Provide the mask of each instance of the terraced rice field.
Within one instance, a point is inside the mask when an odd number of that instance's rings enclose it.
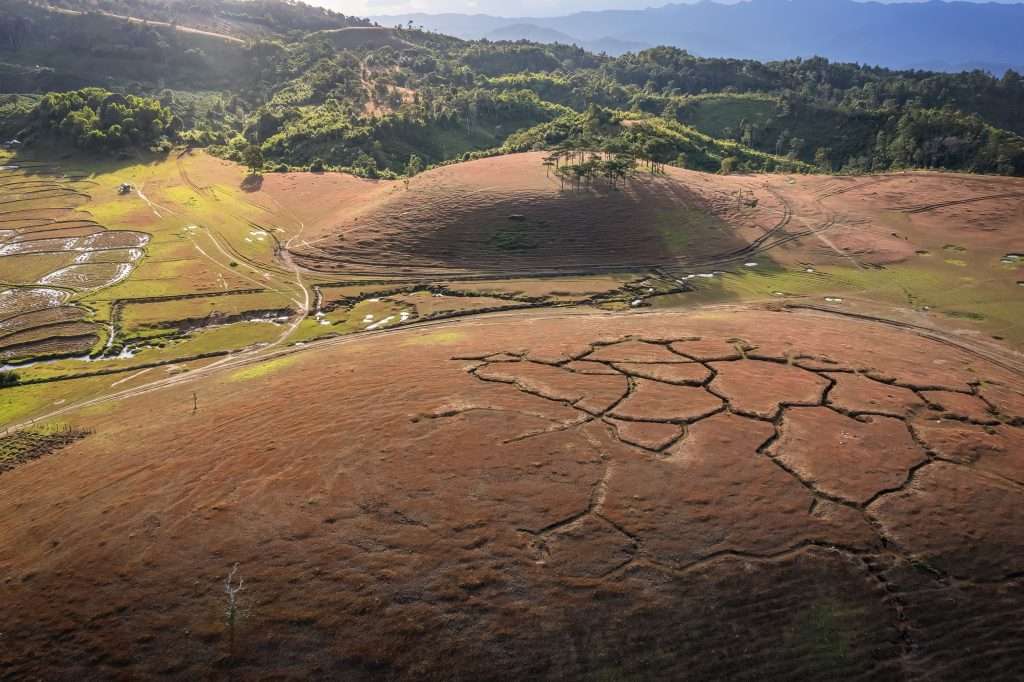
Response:
[[[0,172],[0,190],[4,198],[0,203],[0,334],[0,361],[6,362],[44,357],[88,354],[104,336],[85,308],[67,305],[69,301],[86,293],[112,286],[127,279],[144,256],[149,235],[138,231],[110,230],[98,223],[81,207],[89,201],[90,182],[79,177],[68,177],[46,164],[23,163],[5,166]]]

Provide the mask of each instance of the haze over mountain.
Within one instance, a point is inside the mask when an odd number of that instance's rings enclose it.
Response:
[[[659,45],[677,46],[698,55],[769,60],[812,56],[898,68],[920,68],[938,70],[986,69],[998,73],[1024,66],[1024,49],[1019,38],[1024,32],[1024,4],[952,2],[898,3],[856,2],[852,0],[752,0],[733,4],[712,3],[674,4],[648,9],[587,11],[555,17],[503,17],[480,14],[433,14],[419,13],[372,17],[384,26],[411,22],[424,28],[469,39],[556,41],[575,43],[588,49],[616,54]]]

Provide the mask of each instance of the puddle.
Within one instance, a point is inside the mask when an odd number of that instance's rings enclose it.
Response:
[[[805,268],[804,271],[806,273],[814,273],[816,272],[814,268],[808,267],[809,268]]]
[[[15,364],[0,364],[0,371],[15,371],[36,366],[42,366],[59,362],[100,362],[133,358],[139,351],[153,347],[148,345],[137,348],[133,348],[125,347],[121,352],[116,355],[106,355],[95,357],[87,355],[45,359]]]
[[[366,330],[371,331],[376,329],[389,323],[396,316],[392,315],[385,318],[366,327]]]
[[[128,278],[132,272],[133,266],[131,263],[125,263],[123,264],[119,264],[113,279],[109,282],[108,286],[116,284],[121,282]]]
[[[108,263],[92,264],[87,263],[67,266],[54,271],[45,275],[38,280],[37,284],[66,286],[81,289],[93,290],[111,286],[120,283],[129,277],[133,268],[133,263],[124,263],[116,264],[116,269],[109,277],[105,278],[89,275],[94,270],[88,269],[113,265]]]
[[[745,265],[743,266],[750,268],[757,267],[758,263],[756,262],[748,262],[743,264]]]
[[[633,307],[637,307],[641,305],[642,305],[643,301],[642,299],[637,299],[632,301],[630,305]]]
[[[831,297],[825,297],[824,301],[831,303],[841,303],[843,302],[843,298]]]
[[[0,313],[5,316],[31,312],[39,310],[59,307],[67,302],[71,296],[70,292],[57,289],[45,288],[21,287],[22,288],[0,290]]]

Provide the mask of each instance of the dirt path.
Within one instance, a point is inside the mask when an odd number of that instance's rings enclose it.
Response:
[[[477,326],[499,324],[510,318],[525,323],[541,319],[602,315],[609,317],[621,315],[644,316],[660,316],[678,314],[664,311],[601,312],[588,309],[560,309],[519,310],[485,313],[469,318],[455,318],[411,323],[406,325],[362,332],[272,351],[272,345],[229,356],[203,367],[184,374],[168,377],[122,391],[64,406],[59,409],[33,419],[6,427],[10,433],[63,415],[75,410],[108,402],[125,400],[165,388],[198,380],[218,371],[236,368],[293,354],[364,341],[368,338],[399,334],[419,334],[427,330],[441,329],[456,326]],[[978,343],[973,343],[941,330],[908,323],[879,316],[838,311],[818,306],[796,304],[788,307],[797,310],[807,310],[822,316],[837,316],[908,330],[921,336],[972,354],[1024,377],[1024,361],[1018,357]],[[723,304],[703,307],[703,311],[733,312],[763,309],[762,304]]]
[[[291,298],[299,309],[295,318],[278,338],[266,346],[244,352],[240,354],[263,353],[280,345],[288,339],[308,316],[312,295],[302,279],[300,268],[291,259],[287,248],[295,239],[299,238],[305,229],[305,224],[293,215],[292,217],[300,227],[298,231],[290,238],[281,251],[285,267],[294,275],[296,285],[302,293],[302,300]],[[230,267],[230,263],[235,261],[235,256],[225,249],[218,238],[225,239],[214,228],[203,226],[212,244],[228,261],[228,266],[214,258],[198,244],[193,234],[189,233],[189,237],[197,251],[219,267],[258,286],[286,295],[287,293],[267,283],[245,275]],[[191,179],[184,166],[183,157],[191,153],[192,149],[188,148],[176,156],[176,164],[179,175],[185,184],[201,195],[212,195],[206,188],[201,187]],[[223,361],[214,362],[211,366],[219,366]],[[242,216],[233,216],[238,220],[245,221]]]
[[[301,290],[303,298],[302,302],[295,300],[296,305],[300,305],[300,313],[284,334],[271,344],[263,349],[264,351],[278,346],[294,333],[309,314],[312,301],[314,297],[302,278],[303,268],[293,261],[291,255],[290,248],[293,243],[301,238],[307,225],[292,212],[287,210],[278,202],[273,197],[269,197],[282,213],[289,215],[298,226],[298,230],[282,246],[279,251],[282,260],[286,268],[294,275],[296,286]]]
[[[161,210],[173,215],[177,214],[173,210],[155,203],[145,195],[143,190],[144,184],[135,190],[137,195],[148,205],[157,218],[163,218],[163,214],[160,212]]]
[[[374,102],[374,93],[372,85],[368,77],[369,71],[366,65],[366,57],[360,61],[360,83],[367,95],[367,101],[363,112],[370,115],[376,114],[378,110]]]
[[[244,45],[247,40],[228,35],[160,21],[143,19],[129,16],[116,14],[100,10],[93,10],[88,14],[99,14],[111,18],[123,20],[131,23],[172,28],[176,31],[216,38],[229,42]],[[81,16],[87,13],[84,12],[46,5],[45,9],[56,13]]]

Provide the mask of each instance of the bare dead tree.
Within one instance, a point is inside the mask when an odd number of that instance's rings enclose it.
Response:
[[[244,590],[244,582],[243,577],[239,576],[236,584],[234,581],[239,565],[236,561],[225,580],[224,585],[225,592],[227,596],[227,603],[225,613],[226,623],[229,634],[229,640],[230,652],[233,656],[235,649],[235,640],[236,624],[240,616],[238,601],[238,594]]]

